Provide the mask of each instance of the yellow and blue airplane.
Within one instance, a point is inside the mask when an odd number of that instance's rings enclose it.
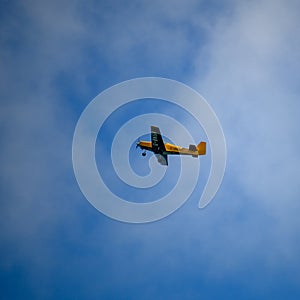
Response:
[[[168,155],[190,155],[196,158],[200,155],[206,155],[206,142],[201,142],[197,145],[189,145],[189,148],[185,148],[168,143],[164,143],[159,128],[151,125],[151,141],[141,141],[137,142],[136,146],[144,150],[145,150],[142,154],[144,157],[146,154],[146,150],[147,150],[153,152],[156,156],[159,163],[166,166],[168,165]]]

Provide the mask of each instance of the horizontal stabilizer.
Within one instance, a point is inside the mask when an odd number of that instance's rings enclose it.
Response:
[[[189,150],[192,151],[197,151],[197,149],[195,145],[189,145]]]

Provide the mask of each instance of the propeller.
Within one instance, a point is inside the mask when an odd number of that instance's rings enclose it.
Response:
[[[136,142],[136,150],[138,147],[142,149],[142,147],[140,145],[140,140],[139,138]],[[144,150],[144,153],[143,151],[142,156],[146,156],[146,150]]]
[[[136,142],[136,149],[141,146],[138,144],[140,143],[140,139],[139,138]]]

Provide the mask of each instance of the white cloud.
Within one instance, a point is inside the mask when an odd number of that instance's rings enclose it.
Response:
[[[243,3],[237,5],[236,13],[230,20],[221,20],[221,26],[216,26],[210,47],[210,70],[205,79],[196,84],[209,98],[218,111],[228,139],[229,157],[232,152],[232,161],[240,160],[240,164],[234,164],[240,177],[245,179],[244,183],[253,192],[258,190],[261,183],[257,182],[257,175],[264,176],[265,188],[269,189],[273,180],[275,191],[283,177],[285,185],[284,189],[292,183],[288,181],[293,173],[292,168],[299,163],[296,148],[298,144],[296,137],[297,131],[297,107],[293,82],[293,74],[289,74],[286,69],[291,61],[299,62],[299,53],[294,47],[295,41],[290,45],[291,33],[297,26],[298,21],[294,6],[278,1],[274,3],[265,1],[258,3],[251,4]],[[293,58],[287,57],[286,52],[292,53]],[[291,79],[291,85],[288,81],[287,77]]]

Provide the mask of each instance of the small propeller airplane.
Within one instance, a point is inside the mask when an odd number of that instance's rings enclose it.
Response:
[[[147,141],[137,141],[136,148],[140,148],[145,151],[142,153],[142,157],[146,155],[146,150],[153,152],[156,156],[159,163],[163,165],[168,166],[168,155],[190,155],[196,158],[200,155],[206,155],[206,142],[201,142],[197,145],[189,145],[188,149],[168,143],[164,143],[160,132],[159,128],[151,125],[151,142]]]

